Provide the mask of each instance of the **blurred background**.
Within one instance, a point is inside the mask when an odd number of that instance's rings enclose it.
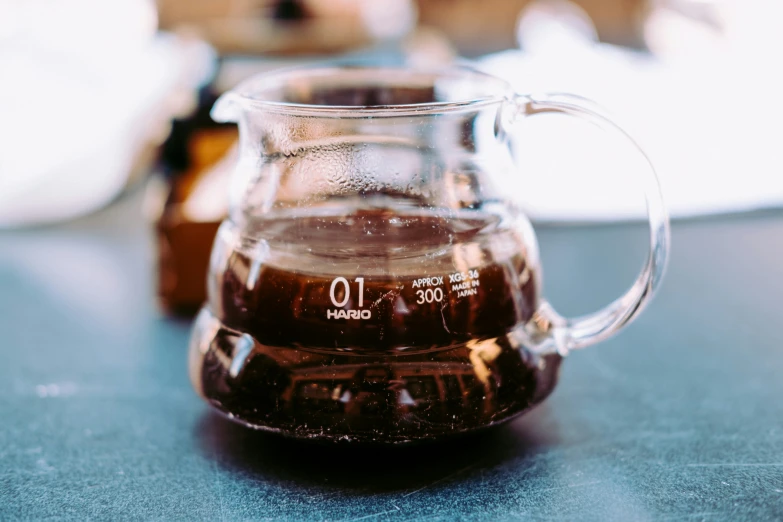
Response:
[[[22,272],[60,281],[43,258],[56,257],[71,283],[59,281],[64,296],[80,285],[74,272],[116,287],[128,269],[114,270],[99,250],[109,248],[113,259],[123,241],[109,247],[105,239],[154,229],[153,263],[158,266],[157,292],[168,309],[190,311],[203,300],[204,273],[214,232],[226,211],[227,181],[236,128],[211,122],[208,113],[216,97],[252,74],[280,67],[338,60],[435,67],[465,62],[509,81],[519,92],[566,91],[596,100],[640,141],[655,164],[674,219],[771,207],[783,204],[783,160],[777,152],[781,134],[783,76],[778,74],[783,35],[778,27],[783,4],[769,0],[275,0],[68,0],[0,0],[0,230],[0,260],[9,274]],[[639,164],[589,125],[553,119],[520,128],[515,144],[528,170],[539,174],[525,181],[523,203],[535,221],[559,222],[638,220],[644,216],[644,203],[629,172]],[[99,232],[82,232],[77,221],[105,207]],[[29,238],[32,230],[49,238],[45,247]],[[103,314],[106,302],[99,300],[90,305]],[[79,239],[65,243],[63,229]]]

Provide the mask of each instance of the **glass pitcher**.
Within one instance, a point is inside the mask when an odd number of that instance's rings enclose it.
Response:
[[[649,214],[650,252],[641,274],[627,293],[597,313],[573,319],[561,318],[542,297],[538,248],[532,225],[504,188],[516,173],[509,147],[509,134],[531,115],[561,113],[588,119],[635,146],[624,132],[573,96],[518,96],[504,81],[466,68],[424,72],[405,68],[299,68],[253,77],[219,99],[211,113],[217,121],[239,123],[240,151],[230,193],[230,213],[215,238],[208,281],[208,301],[196,319],[190,347],[190,375],[195,388],[216,410],[245,425],[307,439],[395,443],[424,440],[471,431],[507,421],[542,401],[553,390],[561,361],[568,352],[606,339],[640,313],[655,292],[666,265],[669,245],[668,219],[653,168],[639,174]]]

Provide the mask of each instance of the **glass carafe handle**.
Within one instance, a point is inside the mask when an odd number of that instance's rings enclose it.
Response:
[[[515,98],[518,118],[546,113],[559,113],[584,119],[598,126],[617,138],[633,146],[643,157],[649,167],[639,174],[644,192],[649,224],[649,253],[642,270],[635,282],[626,293],[601,310],[587,315],[569,319],[560,316],[544,301],[538,315],[548,329],[559,349],[569,350],[582,348],[606,339],[626,325],[645,308],[658,287],[668,261],[670,242],[669,220],[655,171],[648,157],[635,141],[620,127],[599,112],[590,101],[573,95],[563,94],[547,94],[543,95],[520,95]]]

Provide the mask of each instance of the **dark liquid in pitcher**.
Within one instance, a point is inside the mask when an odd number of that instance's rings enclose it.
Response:
[[[198,321],[214,324],[194,376],[203,394],[220,409],[247,424],[308,438],[400,442],[471,430],[508,419],[539,401],[553,387],[559,356],[537,356],[524,348],[520,328],[531,319],[536,307],[536,278],[527,264],[521,239],[496,216],[477,213],[457,219],[424,214],[402,214],[370,209],[349,215],[267,220],[249,233],[256,241],[227,251],[210,283],[210,304]]]

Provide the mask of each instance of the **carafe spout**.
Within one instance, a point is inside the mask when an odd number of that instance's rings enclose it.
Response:
[[[230,91],[221,95],[212,107],[210,114],[213,120],[219,123],[238,123],[242,109],[240,96],[235,91]]]

